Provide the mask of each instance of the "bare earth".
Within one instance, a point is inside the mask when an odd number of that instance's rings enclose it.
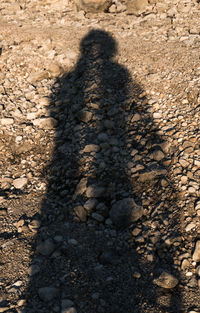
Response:
[[[76,12],[71,3],[62,0],[1,1],[0,6],[0,170],[0,312],[40,313],[162,313],[200,313],[200,243],[200,188],[199,184],[200,176],[200,97],[199,93],[200,79],[199,50],[200,46],[199,5],[195,0],[151,1],[145,9],[137,14],[129,14],[123,3],[117,2],[108,13],[94,13]]]

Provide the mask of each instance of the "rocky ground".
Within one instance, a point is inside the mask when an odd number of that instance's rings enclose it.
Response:
[[[0,75],[1,79],[0,92],[0,165],[1,169],[0,192],[0,312],[42,313],[119,313],[200,312],[200,219],[200,148],[199,144],[200,100],[199,90],[200,80],[199,49],[200,45],[199,4],[193,0],[150,1],[149,5],[137,12],[129,10],[124,3],[114,2],[108,13],[87,13],[83,11],[76,12],[72,4],[63,0],[53,1],[0,1]]]

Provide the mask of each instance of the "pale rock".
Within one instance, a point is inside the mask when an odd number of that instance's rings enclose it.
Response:
[[[0,119],[0,121],[1,125],[6,126],[12,125],[14,123],[14,119],[12,118],[4,118]]]
[[[33,125],[43,129],[52,129],[56,127],[57,125],[57,120],[52,117],[43,117],[45,118],[40,118],[33,120]]]
[[[161,119],[162,117],[161,113],[158,112],[154,112],[153,114],[153,118],[156,119]]]
[[[129,14],[138,15],[146,11],[146,9],[148,5],[148,0],[128,0],[127,5],[127,13]]]
[[[188,224],[185,229],[187,233],[188,232],[192,230],[192,229],[196,227],[196,223],[192,222]]]
[[[22,178],[18,178],[14,180],[13,181],[13,186],[17,189],[22,189],[27,185],[28,181],[28,179],[24,177]]]
[[[41,71],[30,74],[29,79],[30,82],[32,83],[39,82],[45,79],[48,79],[49,77],[49,73],[47,71],[43,70],[44,71]]]
[[[162,272],[160,276],[156,279],[155,278],[153,282],[158,286],[163,288],[170,289],[176,287],[178,283],[178,279],[176,278],[171,274],[166,272]]]

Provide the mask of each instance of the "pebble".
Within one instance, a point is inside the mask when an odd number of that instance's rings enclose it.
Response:
[[[156,279],[155,278],[153,282],[158,286],[163,288],[170,289],[176,287],[178,284],[178,279],[171,274],[167,272],[162,272],[160,276]]]
[[[143,216],[144,212],[143,208],[135,203],[134,199],[132,198],[125,198],[125,199],[118,201],[115,203],[113,205],[110,211],[110,218],[115,225],[119,227],[123,227],[128,225],[133,222],[135,222]]]
[[[42,242],[37,246],[36,251],[41,254],[45,256],[47,256],[51,255],[53,251],[54,251],[56,247],[55,245],[51,239],[46,239],[46,240]]]
[[[85,207],[79,206],[78,206],[74,208],[74,211],[77,216],[80,220],[82,222],[86,222],[87,220],[87,213],[84,208]]]
[[[195,228],[196,227],[196,223],[192,222],[188,224],[185,229],[186,231],[187,232],[188,232]]]
[[[44,129],[49,130],[47,129],[52,129],[52,128],[56,127],[57,124],[57,120],[51,117],[47,117],[43,118],[40,118],[33,120],[33,125],[41,128]]]
[[[74,306],[74,304],[72,300],[68,299],[62,299],[61,304],[61,306],[63,310]]]
[[[6,126],[12,125],[14,123],[14,119],[12,118],[4,118],[0,119],[0,121],[1,125]]]
[[[22,189],[27,185],[28,181],[28,179],[24,177],[22,178],[18,178],[13,180],[13,186],[17,189]]]
[[[74,245],[74,246],[78,245],[78,241],[76,239],[72,238],[68,240],[68,242],[70,245]]]

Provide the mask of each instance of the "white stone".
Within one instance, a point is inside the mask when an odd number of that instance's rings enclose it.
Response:
[[[13,181],[13,186],[17,189],[22,189],[27,185],[28,181],[28,179],[26,178],[18,178]]]

